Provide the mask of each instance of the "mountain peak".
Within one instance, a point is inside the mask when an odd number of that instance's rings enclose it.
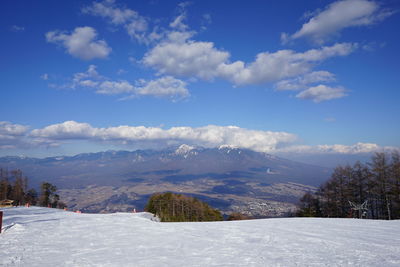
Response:
[[[226,149],[231,149],[229,150],[235,149],[239,149],[239,147],[237,146],[225,144],[224,145],[220,145],[218,148],[219,150]]]
[[[190,154],[198,154],[192,150],[196,149],[195,148],[194,146],[186,145],[187,144],[182,144],[175,150],[175,154],[178,155],[184,156],[185,158]]]

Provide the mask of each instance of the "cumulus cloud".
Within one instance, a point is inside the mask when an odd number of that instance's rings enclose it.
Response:
[[[175,41],[169,39],[160,43],[146,53],[142,60],[144,64],[155,69],[162,74],[168,74],[176,76],[193,77],[208,80],[215,78],[223,78],[232,82],[236,85],[256,84],[274,82],[287,78],[293,77],[310,72],[314,66],[316,64],[331,57],[348,55],[357,48],[357,44],[341,43],[316,49],[312,49],[302,53],[299,53],[292,50],[282,50],[272,53],[267,52],[259,53],[253,62],[247,63],[241,61],[229,62],[230,53],[215,48],[213,42],[202,42],[190,40],[190,35]]]
[[[283,80],[280,81],[275,84],[275,88],[278,90],[298,90],[307,88],[308,85],[323,82],[331,82],[335,81],[335,75],[327,71],[315,71],[297,77],[295,78]]]
[[[97,71],[97,66],[95,65],[89,65],[88,69],[86,72],[82,72],[76,73],[73,75],[71,84],[67,84],[60,87],[68,87],[74,89],[76,89],[80,87],[97,87],[100,83],[100,81],[105,80],[105,77],[101,76]]]
[[[101,2],[93,2],[91,6],[87,6],[81,9],[83,13],[84,13],[102,17],[108,19],[112,23],[117,25],[120,24],[124,24],[129,22],[139,17],[139,13],[131,9],[125,8],[120,8],[115,5],[115,1],[111,0]]]
[[[149,31],[150,26],[149,25],[150,22],[148,18],[140,15],[137,11],[130,9],[125,6],[121,5],[117,5],[114,0],[107,0],[100,2],[94,2],[89,6],[82,8],[83,13],[95,16],[101,17],[107,20],[110,24],[122,26],[127,31],[128,35],[135,39],[140,43],[148,44],[156,40],[159,40],[162,36],[157,31],[157,27],[154,27],[152,31]]]
[[[99,89],[95,91],[97,92],[95,93],[112,95],[116,94],[129,93],[133,92],[134,87],[128,82],[126,81],[103,81],[98,87]]]
[[[324,85],[319,85],[317,86],[311,87],[301,92],[296,95],[297,98],[308,99],[309,99],[317,103],[333,99],[341,98],[347,95],[345,89],[341,87],[331,87]]]
[[[150,96],[164,98],[168,98],[174,101],[180,100],[190,96],[190,94],[187,88],[187,83],[171,76],[165,76],[152,80],[148,80],[140,79],[132,83],[125,80],[114,81],[106,77],[99,74],[95,65],[90,65],[87,71],[74,74],[71,80],[71,83],[60,86],[62,88],[73,88],[71,89],[88,88],[94,90],[96,94],[111,95],[123,95],[122,100],[133,98],[140,96]]]
[[[302,25],[301,29],[291,35],[284,33],[280,36],[283,43],[300,38],[310,38],[315,42],[320,44],[325,42],[331,37],[346,28],[364,26],[374,24],[381,21],[392,14],[392,11],[381,8],[378,2],[366,0],[343,0],[334,2],[321,11],[314,12],[314,15],[309,20],[309,21]]]
[[[23,125],[18,124],[14,124],[6,121],[0,121],[0,149],[9,149],[14,148],[19,145],[22,145],[22,138],[28,131],[28,127]]]
[[[26,133],[28,129],[28,127],[23,125],[15,124],[5,121],[0,121],[0,138],[6,138],[10,137],[11,138],[15,136],[20,136]]]
[[[136,95],[146,95],[158,97],[168,97],[174,99],[172,100],[177,100],[191,96],[187,88],[187,83],[181,80],[175,78],[171,76],[165,76],[158,79],[148,81],[144,80],[138,80],[138,85],[135,90]]]
[[[213,43],[209,42],[198,42],[183,40],[176,42],[167,41],[157,45],[145,55],[142,61],[145,65],[153,67],[163,74],[168,74],[178,76],[190,77],[192,76],[207,80],[214,78],[218,67],[226,61],[229,57],[229,53],[215,49]]]
[[[79,27],[75,28],[73,32],[69,34],[65,32],[56,31],[46,32],[46,38],[47,42],[54,43],[63,46],[67,51],[71,55],[78,58],[85,60],[89,60],[97,58],[106,58],[110,54],[112,50],[107,44],[104,40],[97,40],[97,33],[95,29],[91,27],[85,26],[87,27]]]
[[[113,1],[104,1],[102,2],[95,2],[90,6],[83,9],[84,13],[106,18],[111,24],[124,26],[130,35],[147,44],[157,40],[156,44],[138,62],[156,70],[158,75],[163,75],[190,78],[196,78],[204,80],[224,79],[238,86],[272,83],[276,83],[275,88],[279,90],[298,90],[311,89],[313,84],[325,82],[331,82],[335,80],[334,75],[326,71],[318,71],[314,70],[318,64],[332,57],[345,56],[351,53],[358,48],[358,44],[346,43],[339,43],[329,46],[325,46],[318,49],[311,49],[304,52],[299,52],[292,50],[279,50],[275,52],[264,52],[258,53],[253,61],[249,62],[238,60],[230,61],[231,54],[227,51],[217,48],[213,42],[196,41],[191,38],[197,33],[190,30],[185,21],[187,19],[186,4],[180,4],[178,8],[178,14],[169,24],[169,30],[154,27],[152,32],[149,31],[149,20],[134,11],[123,6],[119,6]],[[326,98],[314,98],[316,102],[337,98],[339,91],[331,88],[331,97],[326,96],[328,86],[324,85]],[[122,84],[109,84],[107,88],[115,85],[112,90],[100,90],[99,93],[120,92],[128,88],[125,83],[124,89],[116,89],[117,85],[121,88]],[[297,95],[300,98],[308,98],[315,89]],[[211,17],[207,14],[203,18],[210,23]],[[185,95],[184,90],[179,90],[181,96]],[[149,90],[137,90],[138,94]],[[334,90],[336,94],[336,98],[332,95]]]

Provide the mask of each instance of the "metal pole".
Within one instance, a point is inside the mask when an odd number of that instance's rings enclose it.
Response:
[[[2,223],[3,215],[3,211],[0,211],[0,234],[2,230]]]

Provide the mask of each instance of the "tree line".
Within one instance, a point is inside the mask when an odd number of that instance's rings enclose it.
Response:
[[[63,208],[67,206],[61,201],[59,195],[55,192],[57,192],[57,187],[47,182],[43,182],[40,187],[40,194],[33,188],[28,189],[28,178],[23,175],[22,171],[18,169],[16,170],[8,171],[5,169],[0,168],[0,201],[8,199],[13,201],[13,206],[18,206],[27,204],[32,205],[37,205],[46,207],[59,208]]]
[[[330,179],[317,190],[314,194],[306,193],[301,199],[297,216],[316,217],[351,217],[377,219],[400,219],[400,155],[398,151],[389,154],[381,152],[373,154],[370,162],[364,164],[360,162],[356,162],[353,166],[349,165],[336,167],[333,172]]]
[[[221,212],[217,210],[212,208],[207,204],[193,197],[187,196],[180,194],[176,194],[169,192],[164,193],[157,193],[152,195],[149,200],[145,208],[145,210],[158,216],[162,222],[173,222],[196,221],[221,221],[223,218]]]

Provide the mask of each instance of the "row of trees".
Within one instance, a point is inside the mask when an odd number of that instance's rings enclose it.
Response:
[[[145,209],[147,211],[157,215],[162,222],[172,222],[195,221],[221,221],[223,218],[221,213],[217,210],[212,208],[207,204],[195,198],[179,194],[176,194],[169,192],[165,193],[157,193],[151,196],[149,200]]]
[[[40,196],[34,188],[28,189],[28,178],[24,176],[21,170],[16,170],[8,171],[4,169],[0,168],[0,200],[10,199],[14,201],[13,204],[17,206],[26,204],[57,208],[63,208],[67,205],[60,201],[60,196],[56,193],[57,187],[47,182],[43,182],[40,187]]]
[[[321,186],[315,194],[308,193],[303,196],[300,202],[300,207],[297,216],[324,217],[362,217],[374,219],[400,219],[400,154],[396,151],[391,154],[381,153],[375,153],[370,162],[366,164],[358,162],[351,166],[339,166],[335,168],[330,179],[326,183]],[[358,205],[359,210],[355,209]],[[365,203],[363,207],[360,206]]]

